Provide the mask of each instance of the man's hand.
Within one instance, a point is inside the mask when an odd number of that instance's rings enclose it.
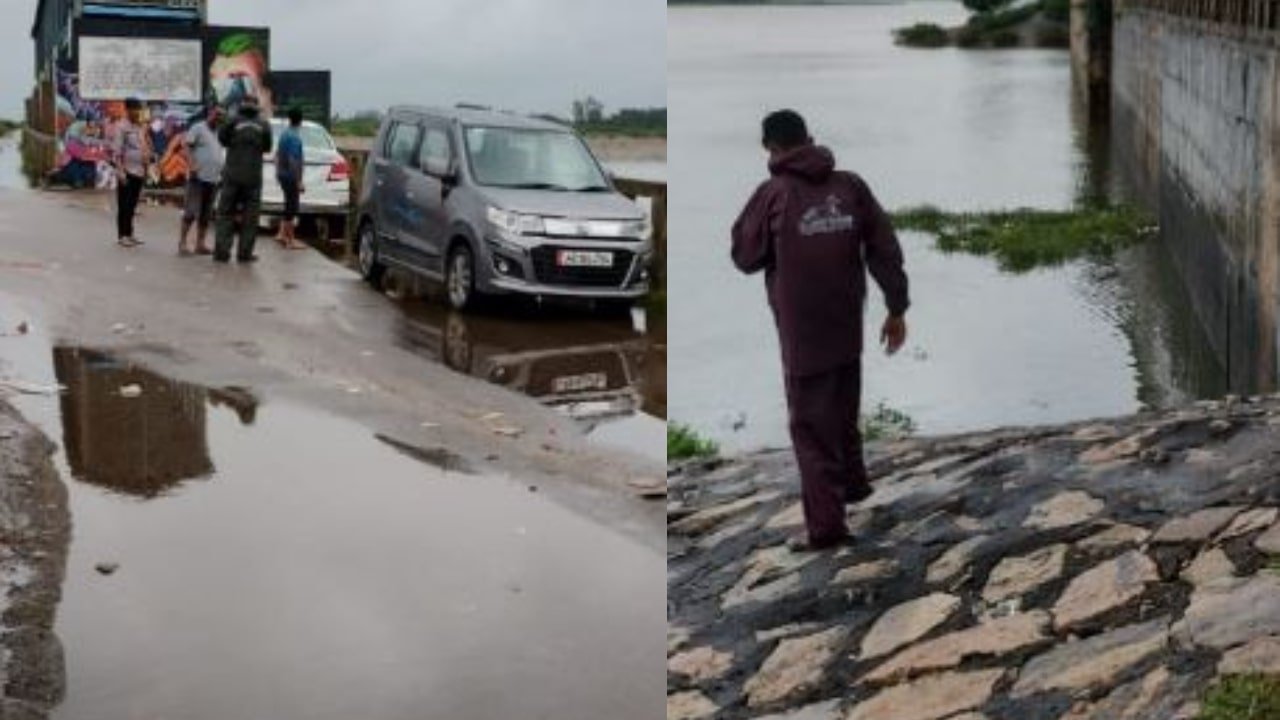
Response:
[[[907,327],[904,317],[891,315],[885,320],[881,334],[881,342],[885,349],[887,355],[894,356],[903,346],[907,338]]]

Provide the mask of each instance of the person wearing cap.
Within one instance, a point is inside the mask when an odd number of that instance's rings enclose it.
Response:
[[[217,130],[221,121],[221,108],[215,104],[208,107],[202,119],[192,125],[184,137],[190,160],[190,167],[187,180],[185,204],[181,227],[179,254],[185,256],[193,254],[210,255],[212,251],[207,244],[207,234],[213,212],[218,185],[222,176],[224,161],[224,150],[217,136]],[[193,251],[188,242],[192,224],[198,224],[196,246]]]
[[[132,248],[142,244],[135,236],[134,222],[138,205],[149,169],[154,159],[154,153],[149,135],[142,121],[143,103],[134,97],[125,102],[126,113],[124,118],[115,125],[110,145],[112,165],[116,176],[117,192],[117,242],[121,247]]]
[[[833,152],[814,143],[800,114],[788,109],[769,114],[763,122],[763,144],[769,156],[770,179],[760,185],[732,229],[732,262],[744,273],[763,272],[780,342],[791,436],[799,468],[807,536],[792,538],[791,549],[821,550],[848,542],[845,505],[867,499],[872,494],[858,424],[862,377],[863,324],[868,272],[884,294],[887,313],[879,338],[890,355],[899,351],[908,337],[905,316],[910,304],[902,250],[890,221],[865,181],[854,173],[837,170]]]
[[[224,264],[230,261],[233,242],[233,229],[238,214],[240,223],[238,239],[236,243],[236,259],[243,264],[257,261],[254,249],[260,213],[264,156],[271,152],[273,146],[271,125],[260,116],[257,98],[248,95],[242,102],[237,116],[224,124],[218,132],[219,142],[227,149],[218,203],[216,239],[213,260]]]

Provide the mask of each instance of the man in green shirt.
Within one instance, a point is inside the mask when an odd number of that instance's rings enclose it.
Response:
[[[258,259],[254,252],[261,204],[263,157],[272,150],[272,133],[269,123],[261,118],[256,97],[248,96],[242,103],[237,117],[223,125],[218,133],[219,141],[227,150],[223,174],[223,182],[218,204],[217,232],[214,255],[215,262],[226,263],[230,261],[233,241],[233,227],[237,215],[241,218],[236,252],[237,261],[250,264]]]

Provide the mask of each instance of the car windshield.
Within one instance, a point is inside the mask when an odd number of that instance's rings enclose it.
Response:
[[[303,142],[304,149],[333,150],[335,146],[329,134],[323,127],[304,124],[298,129]],[[287,125],[280,123],[272,123],[274,139],[277,144]]]
[[[490,127],[468,127],[465,133],[466,147],[471,168],[477,182],[485,186],[573,191],[599,191],[608,188],[608,183],[600,168],[581,140],[572,133],[552,130],[536,130]]]

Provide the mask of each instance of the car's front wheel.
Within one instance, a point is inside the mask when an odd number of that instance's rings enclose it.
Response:
[[[457,243],[451,251],[448,260],[446,278],[446,285],[447,295],[450,306],[456,310],[463,311],[474,307],[477,300],[477,294],[475,288],[475,265],[473,252],[467,243]]]
[[[367,221],[362,224],[358,235],[357,254],[358,269],[362,277],[371,285],[376,288],[380,288],[387,268],[379,261],[378,254],[377,235],[373,221]]]

